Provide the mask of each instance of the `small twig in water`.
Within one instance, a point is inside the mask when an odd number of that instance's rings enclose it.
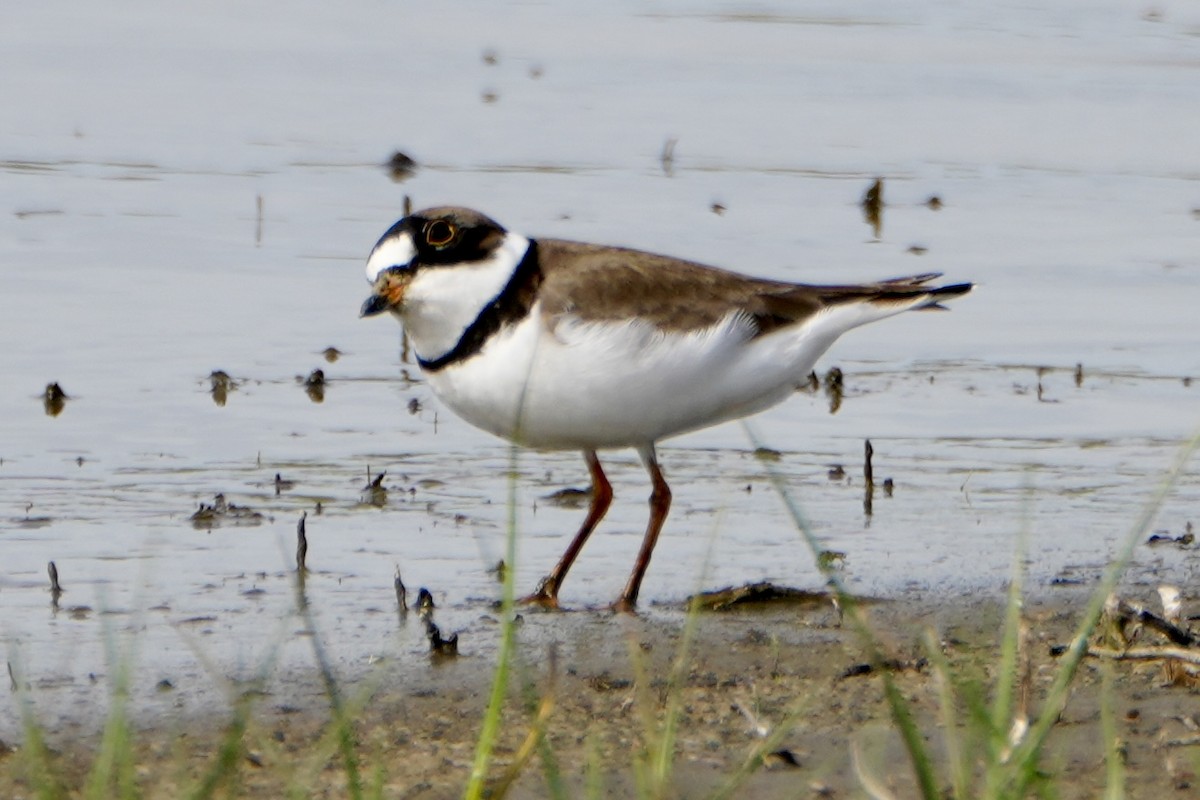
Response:
[[[52,598],[52,606],[57,607],[60,598],[64,591],[59,582],[59,578],[57,568],[54,561],[49,561],[47,570],[50,582],[50,590]]]
[[[406,614],[408,610],[406,587],[402,581],[399,565],[397,565],[395,571],[394,585],[398,607],[401,612]]]
[[[308,547],[306,532],[306,522],[307,512],[303,512],[301,517],[297,525],[297,542],[296,557],[297,571],[301,573],[307,571],[306,562],[306,558]]]
[[[873,505],[874,483],[872,459],[873,457],[873,447],[869,439],[865,441],[864,453],[865,451],[864,470],[865,489],[864,500],[864,512],[869,518],[873,513]]]

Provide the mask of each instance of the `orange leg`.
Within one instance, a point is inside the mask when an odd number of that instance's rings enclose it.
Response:
[[[603,471],[595,451],[584,451],[584,457],[590,473],[592,482],[592,497],[589,511],[580,529],[550,574],[541,580],[534,593],[524,598],[519,602],[541,605],[548,608],[558,608],[558,592],[570,568],[582,549],[589,536],[607,512],[613,497],[612,488]]]
[[[620,597],[612,606],[613,610],[620,612],[633,613],[641,585],[659,535],[670,509],[672,495],[669,487],[659,467],[653,445],[639,449],[639,454],[652,481],[653,489],[649,502],[650,506],[650,516],[642,545],[630,577]]]

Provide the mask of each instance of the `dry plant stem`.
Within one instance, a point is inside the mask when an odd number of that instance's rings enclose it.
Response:
[[[1186,747],[1200,745],[1200,734],[1187,737],[1181,737],[1164,741],[1162,744],[1167,747]]]
[[[1085,654],[1092,657],[1113,660],[1157,660],[1172,659],[1195,665],[1200,666],[1200,649],[1188,649],[1170,646],[1147,646],[1133,647],[1121,650],[1093,646],[1089,646]]]
[[[852,768],[863,789],[872,800],[897,800],[896,796],[886,788],[876,776],[868,772],[865,765],[860,742],[856,739],[852,739],[850,744]]]
[[[504,797],[511,786],[527,765],[544,737],[549,720],[556,704],[553,682],[548,688],[539,704],[536,716],[526,738],[518,749],[512,763],[498,781],[490,787],[488,795],[495,800],[499,800]]]

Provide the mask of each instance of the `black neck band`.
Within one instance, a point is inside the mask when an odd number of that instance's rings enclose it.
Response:
[[[527,316],[533,304],[542,279],[537,253],[537,242],[531,239],[524,255],[507,283],[494,299],[484,306],[476,318],[465,330],[457,343],[452,349],[436,359],[426,360],[418,355],[417,360],[420,367],[427,372],[436,372],[448,366],[465,360],[479,353],[489,338],[506,325],[516,322]]]

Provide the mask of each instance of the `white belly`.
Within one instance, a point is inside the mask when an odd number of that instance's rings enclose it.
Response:
[[[496,435],[527,446],[546,449],[597,449],[637,446],[760,411],[788,398],[836,336],[813,324],[751,339],[749,324],[735,316],[705,331],[689,334],[665,333],[641,324],[584,323],[570,319],[560,321],[552,333],[545,328],[537,308],[514,328],[494,337],[478,355],[427,376],[429,384],[444,403],[469,422]]]

